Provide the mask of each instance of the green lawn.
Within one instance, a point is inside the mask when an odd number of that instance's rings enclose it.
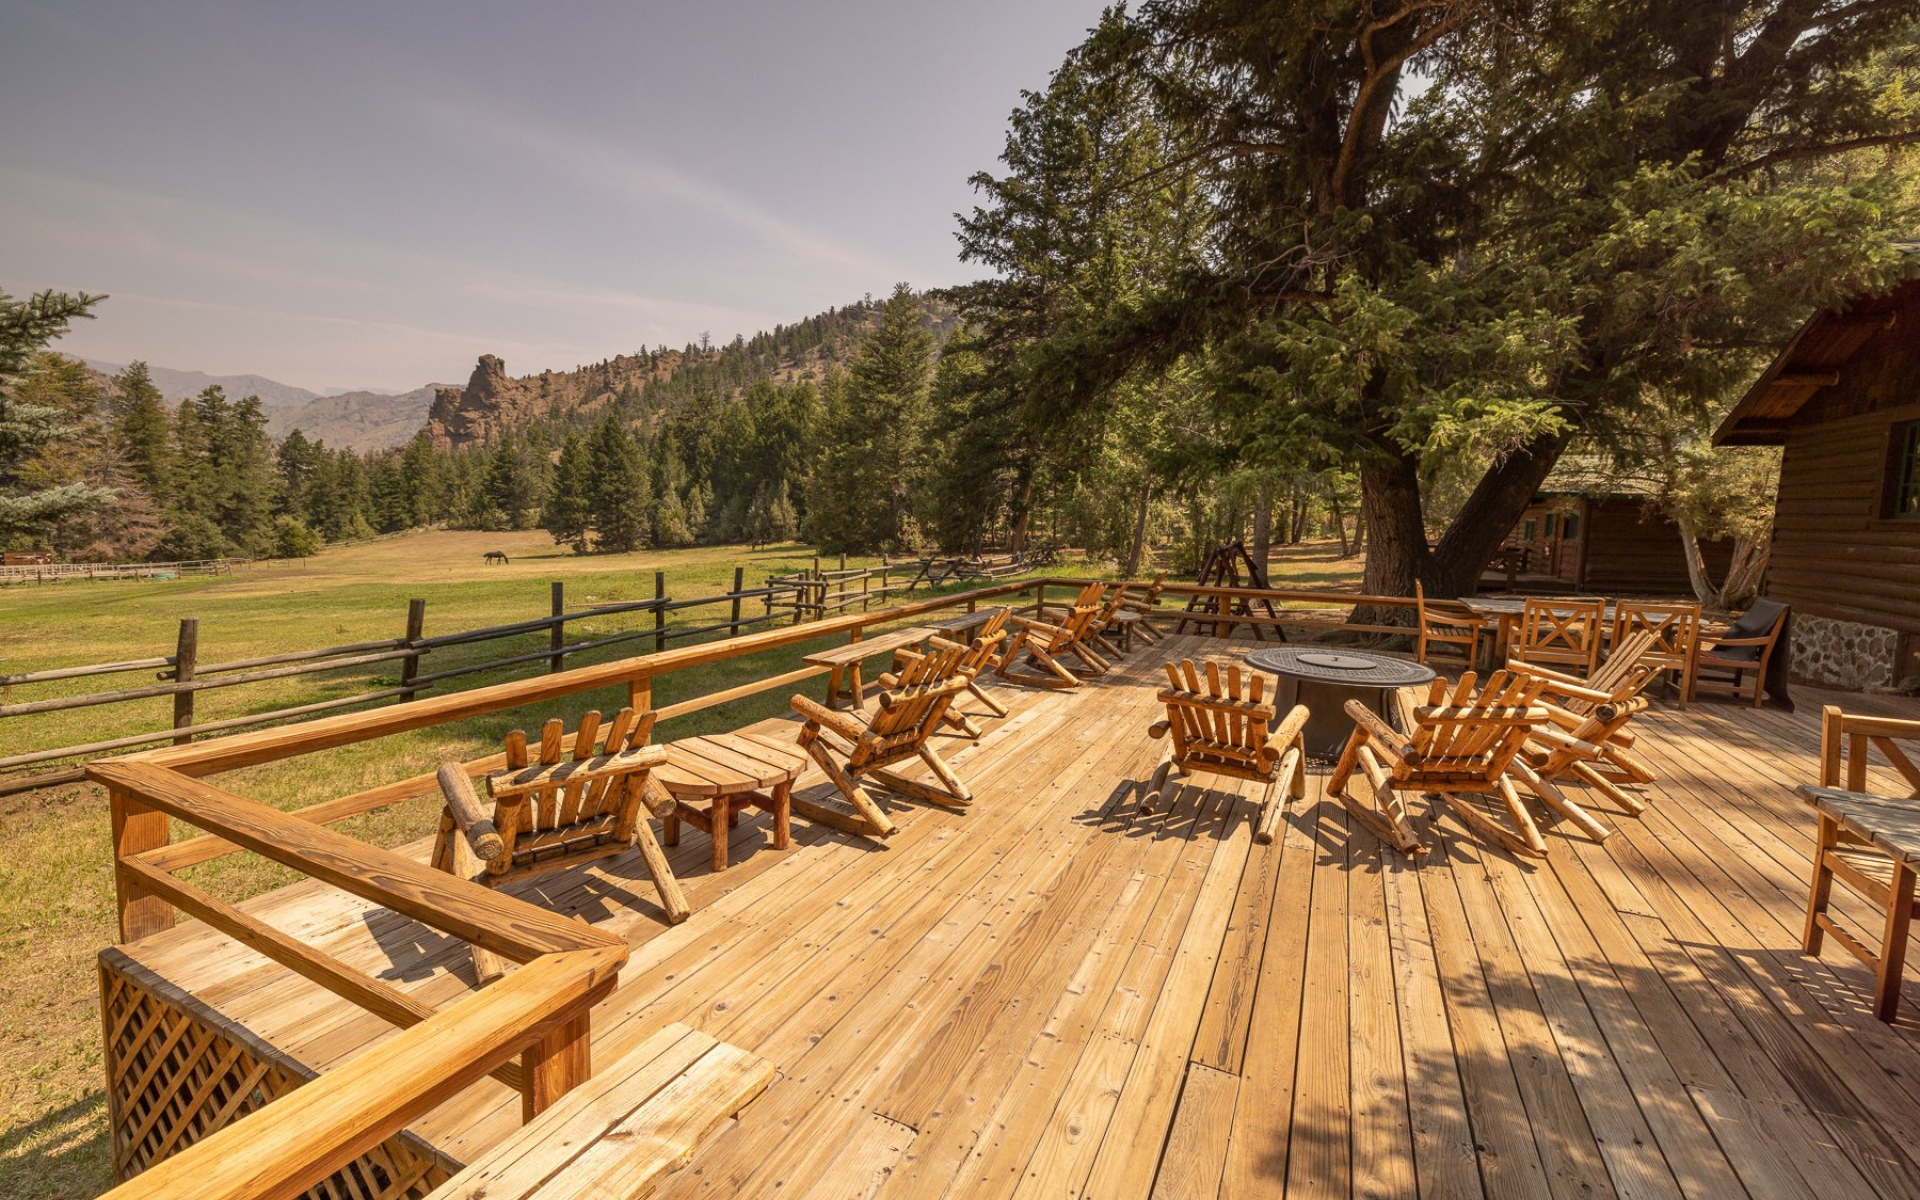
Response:
[[[0,591],[0,666],[6,673],[170,654],[181,617],[199,618],[201,663],[400,636],[410,596],[427,599],[427,635],[545,616],[551,580],[565,582],[569,608],[653,596],[653,572],[665,570],[669,595],[687,597],[725,592],[738,565],[750,587],[814,562],[804,546],[717,547],[611,556],[575,557],[539,533],[430,532],[329,550],[311,560],[257,564],[215,579],[63,584]],[[105,801],[96,788],[77,786],[0,798],[0,894],[7,898],[3,949],[10,969],[0,975],[0,1089],[7,1130],[0,1138],[0,1196],[74,1198],[94,1195],[108,1185],[94,955],[113,940],[113,886]],[[295,807],[430,771],[440,762],[491,753],[509,728],[532,726],[556,712],[550,707],[492,715],[224,775],[221,785],[276,807]],[[166,727],[171,701],[162,698],[9,720],[6,754]],[[366,691],[397,682],[397,663],[199,693],[197,719],[205,721]],[[655,684],[655,703],[665,704],[792,669],[809,643],[664,677]],[[1271,565],[1274,585],[1346,590],[1357,588],[1359,559],[1340,560],[1326,544],[1278,550]],[[772,691],[687,715],[660,728],[663,739],[734,728],[786,710],[786,691]],[[292,878],[276,865],[240,854],[187,872],[198,885],[231,898],[255,894]],[[337,825],[343,831],[387,846],[414,840],[430,831],[436,807],[424,800]],[[422,672],[542,649],[542,634],[435,652]],[[16,688],[13,700],[140,685],[154,677],[144,673]],[[652,625],[650,613],[589,619],[570,626],[570,642]],[[597,707],[610,714],[626,701],[622,688],[573,697],[562,716]],[[645,638],[571,658],[570,665],[612,660],[651,649]],[[463,688],[538,673],[543,662],[452,680]],[[674,622],[704,625],[726,613],[719,608],[676,612]],[[498,548],[512,564],[487,568],[481,555]],[[1061,565],[1049,574],[1079,574],[1079,565]]]

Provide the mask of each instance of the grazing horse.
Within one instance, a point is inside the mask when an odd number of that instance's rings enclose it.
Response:
[[[484,560],[487,565],[497,564],[510,565],[509,556],[503,551],[493,550],[484,553]]]

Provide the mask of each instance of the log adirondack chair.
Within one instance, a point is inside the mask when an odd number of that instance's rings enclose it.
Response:
[[[445,804],[431,860],[434,867],[490,887],[539,873],[621,853],[637,844],[671,923],[683,922],[692,911],[641,805],[656,813],[670,811],[673,799],[649,780],[650,771],[667,757],[666,748],[648,743],[656,714],[624,708],[603,728],[599,712],[588,712],[570,737],[558,717],[545,723],[533,762],[525,732],[516,730],[505,738],[506,769],[484,777],[490,803],[483,803],[465,769],[457,763],[442,764],[437,777]],[[477,977],[483,984],[501,976],[503,966],[493,953],[475,945],[471,948]]]
[[[1088,623],[1086,639],[1104,658],[1117,659],[1124,653],[1126,623],[1120,618],[1129,611],[1125,608],[1126,588],[1116,585],[1106,591],[1105,598],[1094,616]]]
[[[1537,665],[1561,665],[1575,667],[1590,676],[1599,662],[1605,601],[1601,599],[1553,600],[1530,597],[1525,600],[1519,635],[1519,644],[1509,650],[1510,667],[1514,659]]]
[[[1537,703],[1544,707],[1554,729],[1540,729],[1527,748],[1526,759],[1545,779],[1558,781],[1567,775],[1591,787],[1635,815],[1645,811],[1646,802],[1616,785],[1623,782],[1645,784],[1656,776],[1631,750],[1636,738],[1625,727],[1650,705],[1642,692],[1660,675],[1663,660],[1656,657],[1659,635],[1644,628],[1623,638],[1593,676],[1584,680],[1524,661],[1510,664],[1516,672],[1541,681],[1544,686]],[[1578,750],[1574,746],[1597,747],[1597,757]]]
[[[905,796],[949,807],[971,806],[971,793],[927,741],[957,696],[966,691],[969,677],[960,665],[967,648],[949,642],[906,664],[894,685],[879,695],[877,709],[867,715],[832,710],[806,696],[793,695],[790,707],[805,720],[797,741],[820,766],[853,810],[854,816],[796,797],[790,801],[793,813],[852,832],[889,838],[898,829],[860,781],[867,778]],[[904,778],[888,768],[913,757],[925,762],[944,789]]]
[[[1306,706],[1296,704],[1276,728],[1268,729],[1277,709],[1264,700],[1265,675],[1252,671],[1244,678],[1238,664],[1229,665],[1224,682],[1217,662],[1207,661],[1203,676],[1191,659],[1164,665],[1170,685],[1157,693],[1167,715],[1149,728],[1150,737],[1172,736],[1168,754],[1153,773],[1139,811],[1150,815],[1159,804],[1170,772],[1205,772],[1265,783],[1255,840],[1263,844],[1271,843],[1286,808],[1280,789],[1297,800],[1305,796],[1305,749],[1301,733],[1310,715]]]
[[[1641,659],[1655,669],[1657,675],[1674,672],[1679,707],[1684,708],[1691,699],[1689,688],[1698,660],[1703,607],[1697,602],[1675,603],[1646,603],[1622,601],[1616,605],[1613,637],[1614,653],[1635,633],[1646,631],[1653,635],[1653,643]]]
[[[1034,616],[1013,613],[1008,619],[1014,630],[1012,639],[996,665],[996,673],[1007,680],[1032,686],[1062,689],[1081,686],[1082,681],[1059,660],[1070,653],[1087,673],[1097,676],[1105,674],[1111,664],[1087,644],[1090,624],[1100,611],[1105,584],[1087,584],[1058,625]]]
[[[1448,650],[1470,668],[1478,666],[1482,640],[1486,636],[1485,619],[1457,600],[1430,600],[1425,596],[1423,584],[1416,579],[1417,659],[1422,664],[1428,663],[1431,650],[1437,646]]]
[[[1818,816],[1815,857],[1802,944],[1808,954],[1818,956],[1828,933],[1875,972],[1872,1006],[1878,1019],[1891,1023],[1898,1013],[1904,964],[1913,918],[1920,913],[1916,900],[1916,864],[1920,864],[1920,821],[1916,821],[1914,803],[1920,800],[1920,767],[1910,752],[1920,740],[1920,721],[1847,714],[1835,705],[1823,707],[1819,787],[1800,787],[1800,794],[1812,803]],[[1829,915],[1832,882],[1836,875],[1877,909],[1882,919],[1879,947],[1872,946]],[[1869,758],[1878,749],[1901,782],[1889,794],[1869,792]]]
[[[1503,671],[1495,673],[1477,694],[1475,673],[1464,672],[1450,694],[1446,679],[1433,680],[1427,704],[1408,713],[1411,733],[1400,733],[1362,702],[1349,700],[1345,710],[1357,725],[1328,784],[1328,791],[1381,839],[1407,855],[1425,851],[1409,824],[1404,793],[1435,793],[1473,829],[1517,853],[1544,858],[1547,845],[1516,787],[1518,783],[1598,841],[1612,833],[1536,772],[1519,756],[1529,739],[1549,718],[1536,702],[1545,683]],[[1496,795],[1504,806],[1510,825],[1502,825],[1463,796]],[[1354,772],[1363,772],[1373,789],[1373,804],[1365,804],[1348,790]]]
[[[996,662],[1002,645],[1008,638],[1005,628],[1008,610],[1002,609],[991,614],[978,628],[978,633],[962,648],[959,669],[967,678],[966,692],[985,706],[994,717],[1006,717],[1008,709],[978,684],[979,676]],[[941,722],[968,738],[976,741],[984,731],[971,715],[960,710],[957,703],[950,704]],[[893,671],[880,677],[882,688],[898,687],[901,673],[907,665],[923,656],[922,652],[910,649],[895,651]],[[931,649],[944,650],[960,644],[936,636],[929,642]]]

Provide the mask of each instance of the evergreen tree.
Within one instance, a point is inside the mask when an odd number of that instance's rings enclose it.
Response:
[[[402,490],[410,510],[409,523],[414,526],[423,526],[445,519],[448,514],[442,456],[436,454],[427,433],[423,430],[409,442],[402,454],[400,467]]]
[[[592,487],[592,466],[586,441],[577,434],[569,433],[563,441],[554,477],[541,518],[541,526],[553,536],[556,543],[571,545],[576,553],[586,553],[589,547],[588,534],[594,521],[589,496]]]
[[[587,445],[590,484],[588,496],[597,549],[618,554],[647,545],[647,532],[652,522],[652,496],[645,457],[629,430],[610,412],[597,423]]]
[[[90,308],[103,297],[46,291],[19,302],[0,291],[0,538],[12,543],[31,542],[42,537],[50,524],[62,518],[97,508],[114,499],[112,490],[77,480],[41,485],[30,482],[34,462],[41,454],[57,453],[60,442],[72,433],[72,427],[56,407],[23,400],[17,393],[44,346],[63,334],[73,319],[90,316]]]
[[[155,500],[164,500],[169,491],[171,466],[168,431],[169,419],[166,404],[157,386],[153,383],[146,362],[135,360],[114,378],[120,394],[115,413],[115,441],[129,471]]]

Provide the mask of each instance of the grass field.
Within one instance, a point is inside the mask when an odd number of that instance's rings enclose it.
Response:
[[[430,532],[328,550],[314,559],[249,565],[228,578],[63,584],[0,591],[0,671],[7,673],[169,654],[180,618],[198,617],[202,663],[400,636],[410,596],[427,599],[427,635],[546,616],[551,580],[565,581],[569,608],[653,596],[653,572],[665,570],[669,595],[687,597],[724,593],[739,565],[749,587],[813,563],[811,551],[796,544],[751,550],[743,545],[577,558],[540,533]],[[93,1196],[109,1184],[93,958],[114,939],[112,871],[105,800],[96,788],[78,786],[0,798],[0,895],[6,901],[0,945],[9,968],[0,974],[0,1196],[31,1200]],[[492,753],[506,731],[556,714],[546,711],[502,713],[221,776],[222,786],[287,809],[430,771],[441,761]],[[398,682],[395,662],[200,693],[196,719],[206,721],[351,694]],[[167,727],[171,701],[163,699],[9,719],[5,754]],[[666,704],[793,668],[804,644],[665,677],[655,683],[655,703]],[[1353,590],[1360,560],[1339,560],[1326,545],[1279,551],[1271,565],[1274,585]],[[231,898],[255,894],[292,878],[275,865],[240,854],[187,872],[194,883]],[[785,710],[786,692],[774,691],[693,713],[660,729],[665,739],[736,727]],[[413,840],[430,831],[436,809],[425,800],[338,825],[342,831],[387,846]],[[423,672],[545,648],[545,632],[519,639],[446,649]],[[18,700],[140,684],[152,676],[135,674],[18,689]],[[631,613],[573,623],[569,642],[652,625],[651,614]],[[596,707],[609,714],[626,702],[623,689],[574,697],[566,715]],[[568,659],[575,666],[643,653],[651,643],[642,639]],[[452,681],[467,688],[544,670],[534,663]],[[696,609],[675,614],[674,621],[703,625],[725,611]],[[487,567],[481,555],[496,548],[510,555],[511,565]]]

